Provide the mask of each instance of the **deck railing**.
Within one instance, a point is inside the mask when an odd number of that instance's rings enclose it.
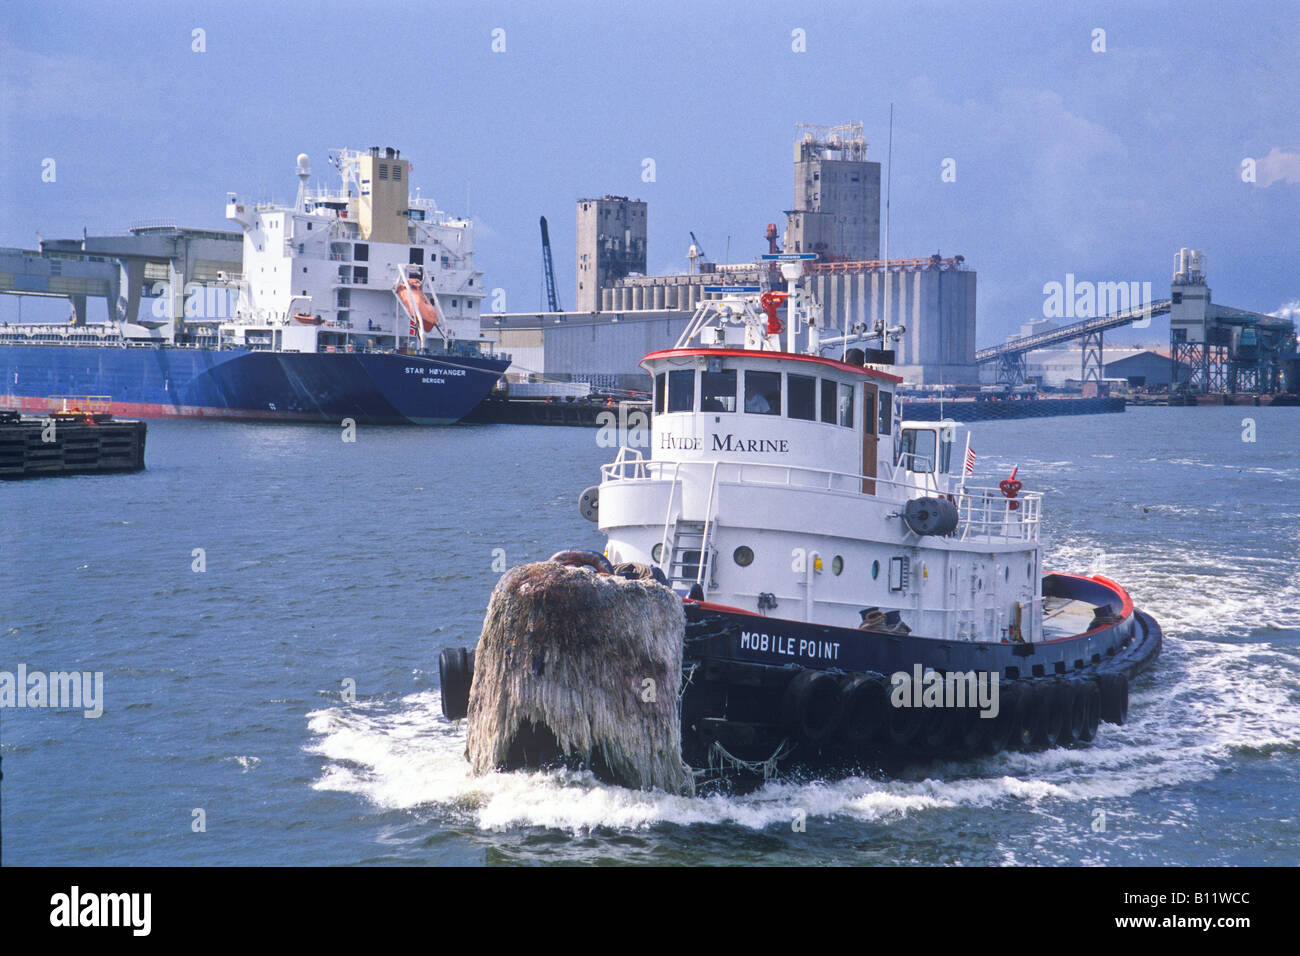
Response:
[[[646,459],[639,450],[622,447],[614,461],[601,466],[602,483],[618,481],[669,481],[676,485],[680,480],[682,467],[691,464],[712,467],[711,486],[719,480],[766,486],[775,485],[849,496],[859,499],[873,497],[860,491],[862,481],[874,481],[879,499],[902,504],[916,497],[940,495],[952,499],[958,510],[958,525],[952,536],[961,540],[1038,540],[1041,514],[1041,492],[1023,492],[1013,499],[1006,498],[998,488],[957,487],[948,493],[897,479],[898,470],[893,478],[774,463],[722,462],[683,462]],[[893,495],[881,495],[885,489],[897,492]]]

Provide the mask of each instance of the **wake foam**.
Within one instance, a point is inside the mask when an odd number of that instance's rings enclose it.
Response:
[[[1300,635],[1300,588],[1286,563],[1266,556],[1226,558],[1211,547],[1184,546],[1155,560],[1136,543],[1102,549],[1085,538],[1055,544],[1046,567],[1072,573],[1101,573],[1124,583],[1139,606],[1159,620],[1167,638],[1156,667],[1133,685],[1128,726],[1103,725],[1097,740],[1086,748],[1003,754],[969,761],[928,763],[891,779],[861,776],[833,781],[773,782],[745,795],[715,794],[691,798],[605,786],[589,774],[562,770],[471,776],[465,757],[465,729],[442,718],[437,690],[319,710],[308,715],[309,750],[325,760],[316,789],[353,793],[380,810],[420,810],[439,820],[489,831],[531,827],[579,833],[596,829],[642,830],[661,825],[729,824],[756,830],[790,824],[795,814],[885,824],[947,808],[1023,808],[1052,819],[1064,807],[1206,780],[1231,763],[1300,750],[1300,652],[1291,636]]]

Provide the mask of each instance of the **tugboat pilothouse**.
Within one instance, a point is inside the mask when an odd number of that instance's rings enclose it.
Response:
[[[656,577],[685,602],[681,712],[683,757],[693,766],[772,773],[785,757],[807,764],[872,761],[1086,744],[1103,721],[1124,722],[1130,678],[1155,658],[1163,638],[1155,620],[1136,609],[1122,586],[1105,578],[1043,572],[1040,548],[1042,493],[1024,489],[1015,472],[985,486],[968,474],[968,434],[956,423],[901,420],[900,377],[890,372],[889,329],[875,329],[880,348],[849,348],[864,334],[827,336],[818,303],[797,284],[806,256],[779,255],[787,292],[731,287],[713,288],[674,347],[644,357],[655,384],[649,454],[624,446],[579,504],[607,538],[604,556],[592,555],[597,570]]]

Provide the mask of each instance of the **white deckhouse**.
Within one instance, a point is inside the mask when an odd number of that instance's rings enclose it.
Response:
[[[851,336],[824,339],[820,307],[795,284],[803,264],[791,255],[782,265],[790,291],[759,296],[755,288],[714,288],[674,348],[649,354],[642,364],[655,378],[650,456],[622,447],[615,461],[603,467],[596,511],[611,562],[649,562],[661,568],[675,587],[709,603],[822,625],[885,630],[956,641],[1035,642],[1043,637],[1039,547],[1040,494],[1020,493],[1014,478],[993,489],[966,485],[961,427],[953,423],[900,422],[899,377],[866,359],[883,358],[881,351],[846,348]],[[820,353],[837,345],[838,360]]]

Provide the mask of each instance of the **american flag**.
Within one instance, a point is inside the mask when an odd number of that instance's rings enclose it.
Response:
[[[968,446],[966,452],[964,475],[972,475],[975,467],[976,455],[974,450]]]

